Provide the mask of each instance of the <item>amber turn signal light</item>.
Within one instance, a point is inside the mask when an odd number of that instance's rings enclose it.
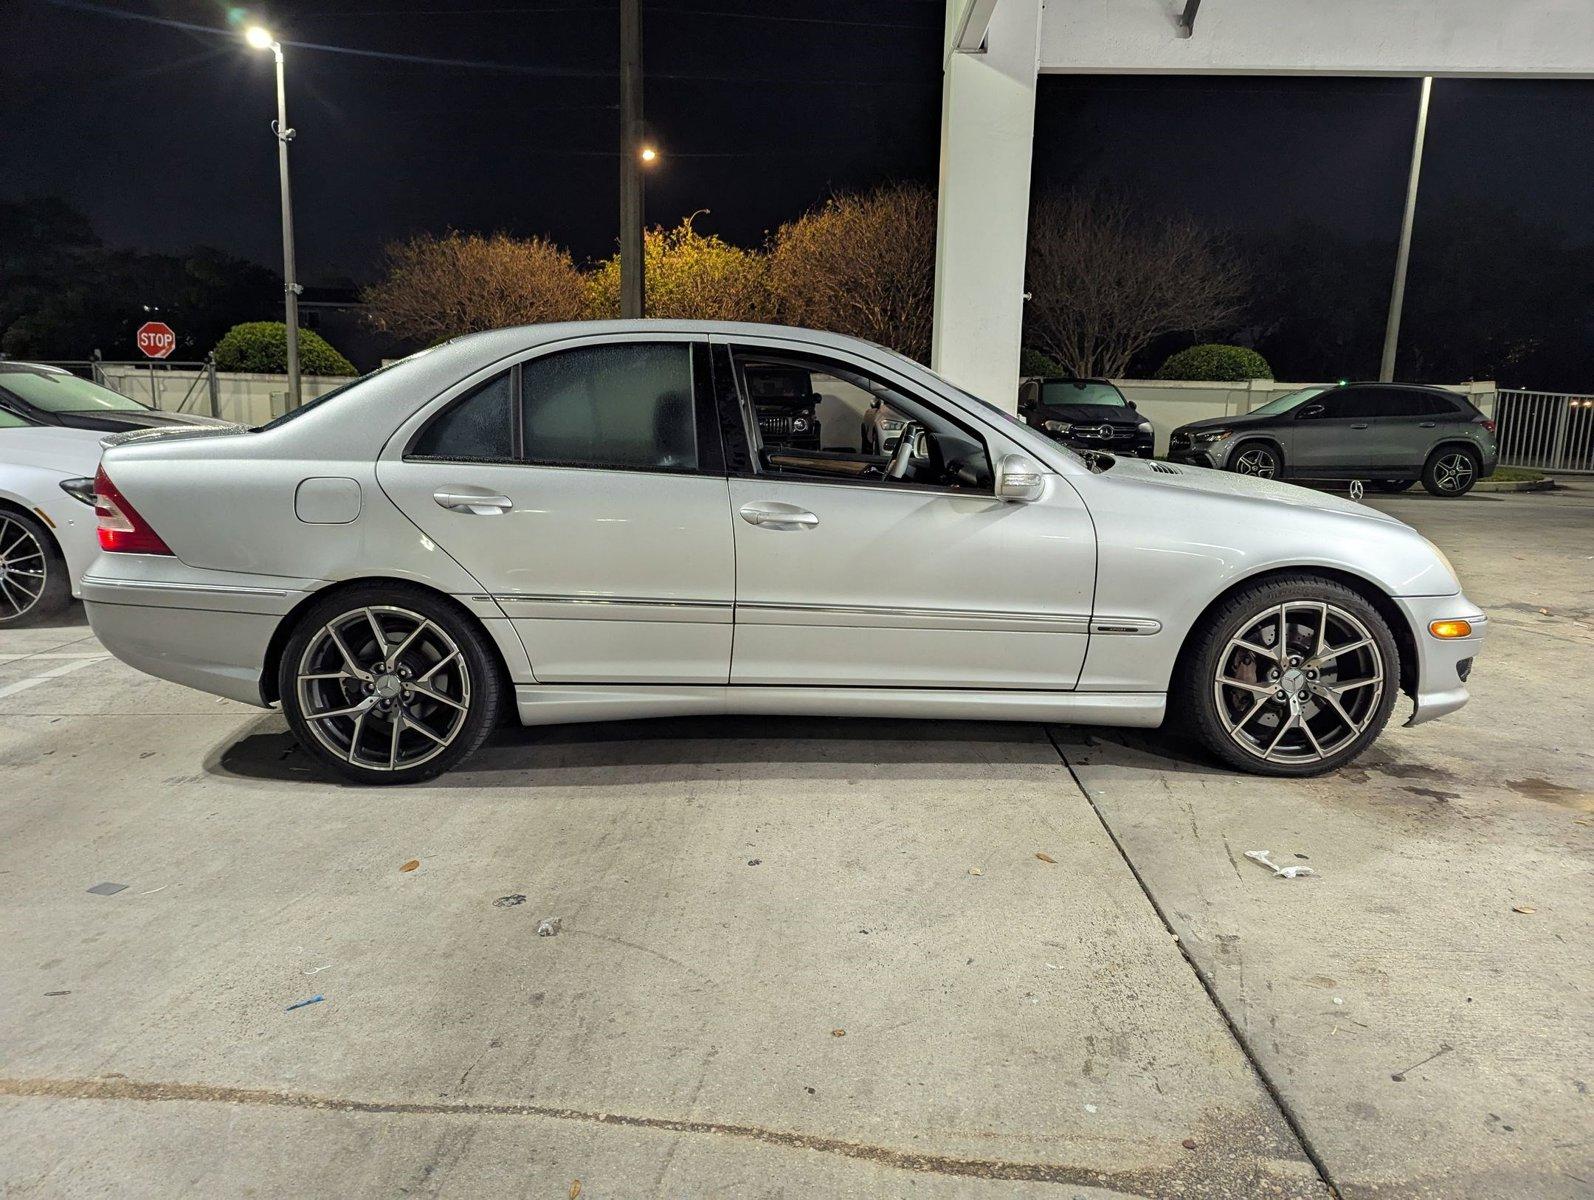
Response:
[[[1444,639],[1466,638],[1472,634],[1472,627],[1469,621],[1462,619],[1432,621],[1428,627],[1431,634],[1437,638]]]

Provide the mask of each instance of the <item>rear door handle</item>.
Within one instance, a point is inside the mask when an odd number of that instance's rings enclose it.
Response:
[[[1360,430],[1369,428],[1368,423],[1357,423],[1351,425],[1350,428]]]
[[[1436,422],[1430,421],[1420,422],[1419,427],[1424,428],[1436,428]]]
[[[793,505],[775,502],[745,504],[738,511],[743,520],[758,527],[779,530],[792,530],[815,527],[820,523],[817,515]]]
[[[451,511],[477,515],[497,515],[509,511],[514,503],[506,496],[482,492],[441,489],[433,493],[433,499],[440,506]]]

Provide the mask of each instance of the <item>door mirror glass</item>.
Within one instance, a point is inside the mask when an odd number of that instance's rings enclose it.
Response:
[[[1322,416],[1326,410],[1324,406],[1320,404],[1313,404],[1303,408],[1298,415],[1298,419],[1314,419]]]
[[[1038,464],[1021,455],[1011,454],[1003,457],[998,464],[995,483],[995,494],[1002,500],[1012,502],[1031,502],[1040,498],[1044,485],[1044,477]]]

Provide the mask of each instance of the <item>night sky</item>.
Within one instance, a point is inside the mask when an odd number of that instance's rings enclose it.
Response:
[[[613,3],[546,0],[285,0],[255,14],[286,41],[474,63],[427,63],[287,46],[300,274],[310,284],[369,278],[382,243],[418,230],[462,229],[548,235],[584,259],[612,252],[616,214],[617,18]],[[749,246],[832,191],[900,178],[934,184],[938,153],[942,0],[809,0],[802,4],[729,0],[649,0],[645,5],[646,121],[664,159],[648,181],[648,219],[668,224],[705,207],[699,226]],[[0,13],[6,68],[0,79],[0,197],[61,196],[88,213],[108,244],[172,251],[205,242],[275,267],[280,261],[270,56],[231,38],[104,14],[99,8],[224,29],[229,6],[204,0],[4,1]],[[1037,117],[1036,187],[1106,180],[1245,236],[1303,217],[1355,238],[1393,238],[1402,198],[1418,84],[1410,80],[1340,79],[1045,77]],[[1594,83],[1438,80],[1431,119],[1422,204],[1469,198],[1503,202],[1586,243],[1594,204]]]

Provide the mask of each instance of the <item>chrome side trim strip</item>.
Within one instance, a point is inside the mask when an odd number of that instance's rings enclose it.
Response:
[[[121,588],[155,590],[206,595],[240,595],[274,597],[285,597],[289,593],[285,590],[250,586],[191,583],[179,583],[149,580],[115,579],[84,575],[81,580],[82,585]]]
[[[730,624],[734,616],[731,601],[693,599],[604,596],[578,596],[522,593],[493,593],[491,599],[505,606],[505,611],[514,619],[540,619],[690,622],[716,624]]]
[[[1090,633],[1101,635],[1123,635],[1142,636],[1154,634],[1160,631],[1162,627],[1159,621],[1140,618],[1106,617],[1097,617],[1092,619],[1090,626]]]

